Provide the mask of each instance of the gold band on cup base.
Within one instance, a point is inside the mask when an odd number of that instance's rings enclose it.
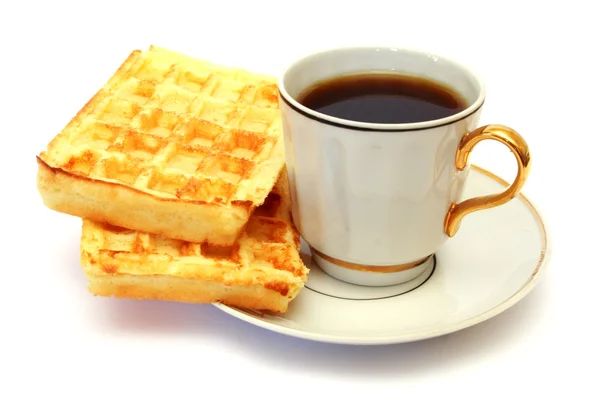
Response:
[[[362,272],[381,273],[392,273],[404,271],[417,267],[430,260],[434,256],[432,254],[424,258],[410,263],[386,266],[375,266],[351,263],[349,262],[337,259],[322,253],[310,246],[311,252],[312,252],[328,262],[344,268]]]

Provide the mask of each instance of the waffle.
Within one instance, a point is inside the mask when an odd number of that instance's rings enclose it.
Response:
[[[285,312],[290,301],[298,294],[307,278],[308,270],[299,256],[299,236],[291,220],[289,193],[285,171],[263,204],[255,210],[242,234],[230,252],[222,248],[170,239],[163,236],[138,232],[84,219],[81,244],[81,263],[89,282],[89,291],[96,295],[138,299],[154,299],[198,303],[220,302],[234,306],[252,309]]]
[[[129,229],[157,234],[176,239],[230,247],[242,232],[253,210],[263,202],[271,190],[284,165],[284,147],[275,79],[243,70],[218,65],[152,46],[144,52],[134,51],[107,82],[37,157],[38,169],[37,186],[45,205],[53,210]]]

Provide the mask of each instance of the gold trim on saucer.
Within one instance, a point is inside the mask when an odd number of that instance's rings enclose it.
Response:
[[[530,275],[514,293],[500,303],[486,307],[486,311],[452,322],[442,323],[439,327],[421,328],[414,331],[404,332],[391,332],[379,335],[373,334],[365,334],[361,336],[352,336],[347,334],[316,331],[298,324],[295,311],[289,314],[289,318],[275,317],[269,314],[262,318],[253,312],[248,310],[219,303],[213,304],[219,309],[237,318],[265,329],[292,336],[323,342],[350,344],[377,345],[397,343],[403,343],[432,338],[461,330],[488,320],[513,306],[530,293],[548,270],[549,263],[552,256],[551,234],[539,209],[524,194],[520,193],[516,197],[529,212],[540,232],[541,247],[537,264],[530,267],[533,269]],[[470,169],[506,187],[511,186],[506,181],[493,173],[481,167],[472,164]],[[300,314],[304,311],[297,309]]]
[[[248,310],[219,303],[213,304],[218,308],[231,315],[254,325],[280,333],[288,335],[317,341],[334,343],[376,345],[408,342],[430,338],[458,331],[488,320],[513,306],[530,293],[547,271],[552,254],[551,235],[547,228],[545,220],[535,205],[524,194],[520,193],[515,196],[529,212],[540,232],[541,247],[537,264],[532,266],[533,270],[522,286],[506,299],[495,305],[489,307],[480,313],[455,322],[449,322],[439,327],[424,328],[413,332],[390,333],[383,335],[364,335],[360,337],[334,333],[325,333],[308,329],[301,329],[296,323],[295,312],[289,318],[290,324],[286,319],[285,324],[280,322],[280,317],[272,318],[270,314],[262,318]],[[501,185],[507,187],[511,184],[489,171],[472,163],[470,168]]]
[[[539,271],[543,265],[545,260],[547,260],[548,236],[547,230],[543,220],[536,208],[527,197],[520,193],[516,196],[520,199],[530,211],[534,217],[540,229],[540,233],[542,238],[542,247],[537,266],[531,275],[530,280],[537,276]],[[489,171],[476,165],[471,165],[471,169],[475,170],[487,177],[506,187],[511,186],[508,182]]]
[[[417,267],[430,260],[433,256],[433,254],[419,260],[410,263],[385,266],[375,266],[351,263],[346,261],[340,260],[322,253],[311,246],[310,248],[312,252],[318,255],[318,256],[331,263],[344,268],[362,272],[383,273],[391,273],[405,271]]]

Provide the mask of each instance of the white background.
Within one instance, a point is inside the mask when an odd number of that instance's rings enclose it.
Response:
[[[43,398],[52,395],[92,398],[215,398],[257,395],[278,398],[308,398],[342,394],[404,398],[455,395],[464,398],[517,398],[555,394],[575,399],[600,398],[597,384],[599,347],[598,196],[599,78],[600,28],[594,2],[466,1],[361,1],[356,3],[325,1],[195,1],[185,4],[171,0],[158,3],[63,2],[2,2],[0,6],[0,130],[2,251],[1,262],[0,399]],[[144,49],[152,43],[218,62],[276,75],[290,59],[318,48],[338,45],[382,43],[426,49],[451,56],[472,66],[487,80],[488,96],[481,123],[504,123],[518,130],[529,142],[533,160],[531,176],[524,190],[546,217],[555,247],[547,276],[527,298],[496,318],[455,334],[421,342],[383,347],[352,347],[315,343],[278,335],[234,319],[211,306],[104,299],[89,295],[78,258],[80,220],[45,209],[35,189],[36,155],[103,83],[133,49]],[[514,159],[505,148],[491,144],[478,146],[472,160],[510,181],[514,175]]]

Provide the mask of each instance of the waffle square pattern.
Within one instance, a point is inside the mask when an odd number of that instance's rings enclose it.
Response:
[[[276,83],[274,78],[234,68],[217,65],[154,46],[145,51],[134,51],[107,82],[38,156],[38,189],[46,205],[51,209],[102,223],[179,240],[221,246],[232,246],[241,235],[254,209],[263,203],[284,167],[285,157]]]

